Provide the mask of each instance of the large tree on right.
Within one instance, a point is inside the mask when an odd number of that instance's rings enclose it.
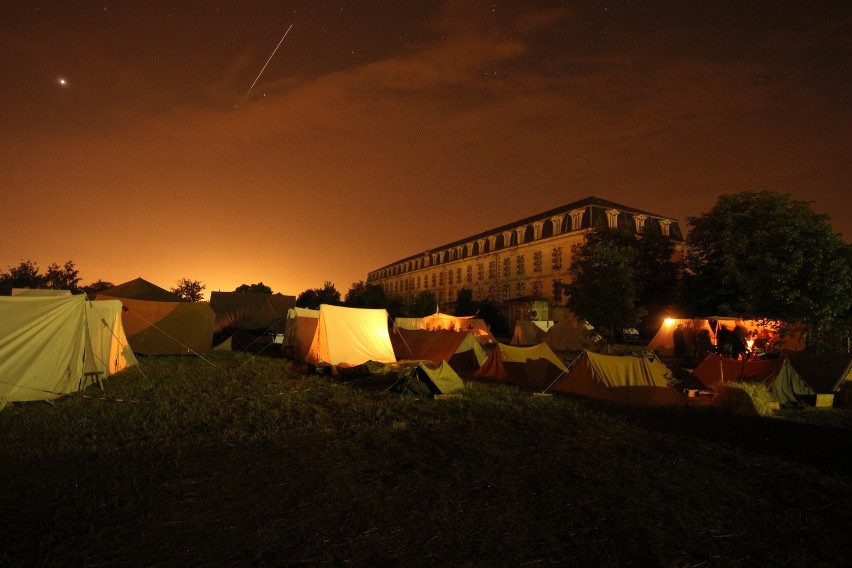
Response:
[[[810,342],[816,346],[846,340],[852,295],[852,248],[832,228],[828,217],[814,212],[808,203],[774,191],[761,191],[722,195],[710,211],[700,216],[687,218],[691,228],[687,238],[686,281],[687,302],[698,315],[724,315],[758,319],[763,318],[803,324],[808,328]]]

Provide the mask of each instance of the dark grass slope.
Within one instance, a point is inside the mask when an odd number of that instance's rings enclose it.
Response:
[[[69,396],[55,403],[8,407],[0,413],[0,510],[7,529],[0,531],[0,566],[278,566],[282,565],[435,566],[593,565],[598,566],[831,566],[849,563],[852,492],[846,458],[852,445],[842,417],[836,426],[816,426],[775,418],[745,419],[712,411],[635,411],[562,397],[538,397],[508,388],[474,385],[460,398],[429,400],[353,388],[292,374],[288,362],[227,354],[214,358],[215,367],[197,359],[144,359],[144,375],[131,371],[108,380],[105,393],[91,389],[84,394],[109,400]],[[826,459],[810,447],[826,439]]]

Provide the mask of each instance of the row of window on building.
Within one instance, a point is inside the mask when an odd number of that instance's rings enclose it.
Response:
[[[493,253],[505,247],[519,245],[530,239],[535,240],[556,236],[570,229],[563,225],[563,220],[569,220],[571,232],[582,228],[582,220],[585,209],[572,210],[568,215],[557,215],[547,220],[539,221],[473,241],[444,250],[428,253],[422,258],[409,260],[397,265],[382,269],[370,275],[370,279],[379,279],[397,275],[407,272],[483,254]],[[620,211],[613,209],[606,211],[608,226],[612,228],[618,226],[618,218]],[[643,214],[633,215],[636,232],[641,233],[644,229],[647,216]],[[673,221],[664,219],[659,221],[663,236],[669,236],[669,228]]]
[[[444,271],[392,280],[384,284],[387,293],[403,293],[442,288],[446,285],[451,286],[474,285],[474,264],[463,267],[455,267]],[[507,278],[527,275],[526,255],[522,254],[514,257],[504,258],[498,265],[498,260],[492,260],[488,262],[487,280],[495,280],[500,276]],[[563,269],[563,254],[562,247],[556,247],[551,251],[550,260],[551,270],[555,272]],[[543,273],[544,257],[543,251],[534,251],[532,255],[532,273]],[[486,280],[485,273],[485,263],[480,262],[475,265],[476,283]],[[515,282],[515,296],[523,296],[527,293],[525,281]],[[541,296],[543,291],[541,281],[532,282],[531,294]],[[503,284],[503,299],[510,297],[512,284]],[[488,297],[495,297],[497,289],[493,286],[489,286]],[[580,245],[576,244],[571,247],[572,256]]]
[[[472,288],[474,300],[490,299],[495,301],[502,302],[514,298],[532,296],[544,299],[545,293],[549,293],[550,297],[555,304],[561,302],[563,295],[564,283],[558,279],[553,279],[551,283],[549,290],[545,290],[545,282],[538,280],[532,282],[520,281],[513,283],[504,283],[500,285],[479,286]],[[462,286],[457,288],[440,289],[433,291],[438,302],[455,301]]]

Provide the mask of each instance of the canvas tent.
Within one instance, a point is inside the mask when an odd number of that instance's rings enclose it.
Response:
[[[48,297],[67,297],[72,295],[70,290],[41,289],[23,288],[13,288],[11,292],[12,296]]]
[[[834,395],[835,402],[840,406],[845,406],[852,401],[852,362],[852,354],[847,353],[829,354],[822,354],[803,352],[793,352],[786,355],[795,369],[806,383],[814,390],[817,395]]]
[[[316,312],[317,317],[313,318],[309,312],[303,311],[299,313],[297,307],[293,313],[294,317],[288,320],[288,338],[293,342],[294,354],[297,358],[315,365],[320,364],[354,366],[370,361],[388,363],[396,361],[388,330],[388,313],[383,309],[369,309],[353,308],[323,304]],[[308,336],[312,327],[314,328],[309,341]]]
[[[220,349],[223,342],[228,342],[229,349],[257,352],[264,351],[277,342],[282,344],[289,310],[295,307],[295,297],[278,294],[271,294],[248,292],[211,292],[210,308],[215,312],[215,320],[213,328],[213,341]]]
[[[812,396],[816,394],[813,388],[806,383],[787,358],[745,361],[721,357],[715,354],[709,354],[694,370],[693,375],[706,385],[713,387],[718,387],[724,383],[733,381],[755,383],[763,383],[774,400],[782,404],[788,404],[800,402],[802,396]]]
[[[835,393],[842,387],[843,383],[852,381],[852,354],[847,353],[837,354],[823,354],[804,352],[794,352],[786,355],[796,370],[803,379],[816,393],[821,394]]]
[[[175,302],[180,301],[180,297],[175,294],[141,278],[135,279],[98,292],[101,294],[117,298],[124,298],[150,301],[171,302]]]
[[[542,337],[542,342],[546,344],[553,350],[558,352],[567,351],[578,352],[587,349],[594,349],[599,346],[601,339],[592,326],[572,315],[555,323]]]
[[[120,300],[124,306],[123,315],[123,323],[131,347],[135,353],[146,355],[161,355],[206,354],[212,349],[212,334],[215,315],[209,304],[204,302],[183,302],[170,292],[140,278],[105,290],[97,294],[97,299],[111,299]]]
[[[421,363],[409,369],[405,369],[399,381],[392,386],[391,390],[395,392],[408,393],[423,395],[441,395],[451,394],[464,389],[464,383],[451,365],[444,361],[437,365],[433,365],[426,363]]]
[[[554,383],[550,390],[556,392],[568,393],[601,400],[635,406],[679,406],[687,404],[687,400],[673,385],[675,380],[670,370],[659,359],[642,356],[619,356],[599,354],[586,350],[573,363],[569,372]]]
[[[397,360],[427,360],[437,365],[446,360],[457,372],[472,372],[479,368],[487,358],[487,353],[470,332],[460,333],[446,330],[440,331],[410,330],[395,328],[390,333],[391,341]]]
[[[486,323],[480,318],[473,316],[456,316],[437,312],[432,315],[420,318],[396,318],[394,325],[400,329],[436,331],[434,330],[468,331],[472,333],[478,342],[482,344],[496,344],[496,340],[491,333]]]
[[[756,332],[760,335],[772,335],[771,343],[766,347],[766,351],[773,351],[779,354],[782,350],[799,351],[804,348],[804,341],[799,330],[786,326],[779,333],[775,333],[760,320],[751,320],[728,317],[704,317],[700,318],[667,318],[646,347],[664,357],[674,356],[674,332],[679,324],[684,331],[687,352],[688,356],[696,355],[703,357],[704,353],[699,353],[696,343],[699,334],[703,329],[709,334],[712,345],[716,345],[716,333],[721,325],[732,331],[736,326],[742,326],[749,332]]]
[[[568,371],[564,364],[546,344],[526,347],[514,346],[498,343],[482,367],[472,374],[472,377],[488,381],[507,383],[526,388],[537,389],[543,389]]]
[[[284,332],[289,310],[295,307],[295,297],[278,294],[269,294],[249,292],[211,292],[210,306],[216,315],[213,329],[214,333],[229,329],[255,330],[279,334]]]
[[[554,321],[535,321],[521,320],[515,322],[515,328],[510,343],[511,345],[522,346],[527,346],[541,343],[546,332],[554,325]]]
[[[202,355],[210,352],[212,345],[212,330],[214,315],[208,304],[196,302],[161,302],[115,298],[99,293],[97,299],[117,299],[123,304],[123,322],[131,348],[135,353],[145,355],[178,355],[193,354]]]
[[[71,392],[85,385],[87,372],[102,379],[138,362],[129,348],[122,326],[120,301],[88,301],[83,294],[65,297],[0,297],[0,407],[7,401],[49,400]]]
[[[284,346],[290,350],[290,354],[294,358],[301,361],[307,361],[309,353],[315,337],[319,321],[319,310],[295,307],[288,310],[288,317],[284,335]]]

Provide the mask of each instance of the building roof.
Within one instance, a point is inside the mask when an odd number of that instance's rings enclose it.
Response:
[[[515,229],[519,226],[532,224],[538,221],[544,221],[553,216],[566,214],[576,210],[592,207],[601,210],[616,209],[620,212],[636,215],[644,215],[651,219],[665,219],[672,222],[671,236],[676,239],[683,239],[676,219],[664,216],[592,196],[582,199],[499,226],[487,230],[449,243],[396,260],[376,269],[379,270],[420,258],[424,255],[436,251],[449,249],[510,230]],[[589,219],[588,223],[584,225],[583,229],[594,228],[594,219]]]

